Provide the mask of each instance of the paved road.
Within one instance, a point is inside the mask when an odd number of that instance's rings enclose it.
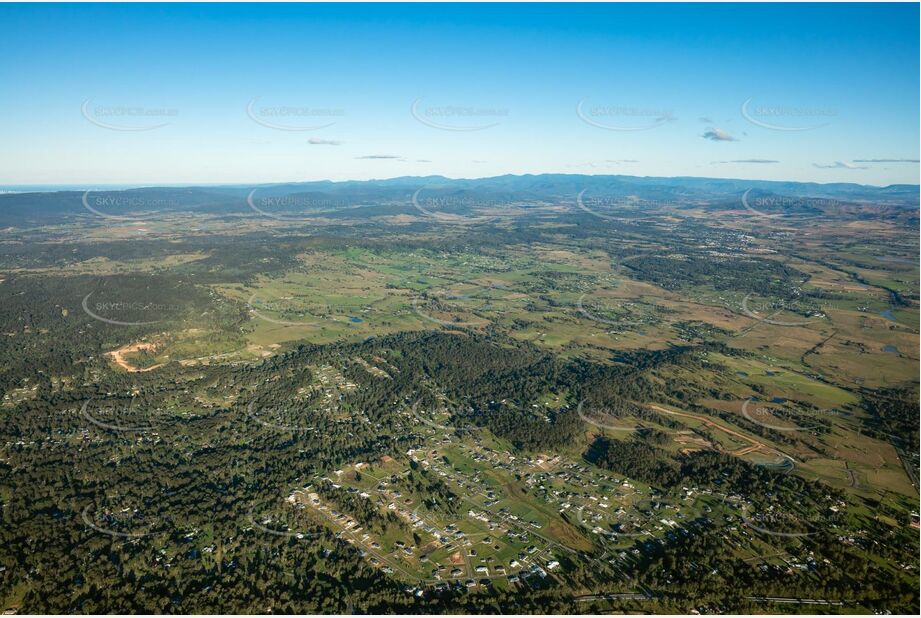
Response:
[[[604,594],[586,595],[580,596],[573,599],[577,602],[587,602],[603,600],[618,600],[622,599],[633,600],[649,600],[651,597],[641,593],[602,593]]]
[[[845,462],[849,485],[851,488],[858,489],[860,488],[860,484],[858,475],[856,471],[851,468],[847,462]]]
[[[746,600],[775,603],[786,604],[824,605],[842,606],[852,601],[839,600],[817,599],[810,599],[783,597],[745,597]]]

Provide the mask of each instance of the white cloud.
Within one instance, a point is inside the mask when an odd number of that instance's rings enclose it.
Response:
[[[853,170],[864,169],[868,169],[867,167],[854,165],[855,164],[839,161],[837,161],[832,164],[827,165],[823,164],[814,163],[813,166],[820,169],[844,169]]]
[[[321,145],[338,146],[342,144],[341,141],[325,139],[315,138],[309,138],[308,143],[312,145]]]
[[[737,141],[737,139],[733,137],[723,129],[715,127],[709,127],[702,136],[704,138],[713,141]]]

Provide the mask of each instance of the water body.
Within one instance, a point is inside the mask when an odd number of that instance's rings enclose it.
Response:
[[[880,316],[881,315],[885,318],[891,321],[896,321],[896,319],[891,309],[887,309],[885,310],[880,312]]]
[[[362,323],[363,321],[362,319],[354,316],[349,316],[349,321],[353,323]]]
[[[898,354],[899,352],[896,346],[890,345],[886,345],[882,347],[882,351],[887,353],[891,353]]]

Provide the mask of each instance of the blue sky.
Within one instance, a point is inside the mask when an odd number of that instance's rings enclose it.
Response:
[[[320,5],[4,5],[0,6],[0,184],[124,183],[133,184],[256,182],[359,179],[438,174],[454,177],[546,172],[747,178],[878,184],[919,182],[919,5]]]

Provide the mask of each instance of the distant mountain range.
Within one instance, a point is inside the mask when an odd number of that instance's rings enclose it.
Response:
[[[737,207],[741,196],[750,190],[762,200],[775,196],[780,205],[796,200],[819,199],[866,207],[878,206],[917,209],[919,205],[919,186],[905,184],[877,187],[850,183],[810,183],[689,177],[644,177],[612,175],[541,174],[537,175],[507,175],[476,179],[452,179],[441,176],[407,177],[362,181],[319,181],[253,185],[154,187],[123,189],[106,188],[90,192],[69,190],[0,193],[0,226],[21,225],[29,221],[38,222],[50,217],[93,216],[93,210],[115,217],[142,212],[194,212],[231,215],[252,215],[247,198],[254,195],[260,200],[272,199],[279,211],[297,212],[305,204],[315,204],[319,210],[332,212],[357,206],[390,204],[392,214],[404,213],[419,214],[411,207],[411,197],[419,189],[472,202],[487,201],[492,204],[531,202],[572,202],[583,190],[587,196],[627,198],[664,204],[722,207]]]

